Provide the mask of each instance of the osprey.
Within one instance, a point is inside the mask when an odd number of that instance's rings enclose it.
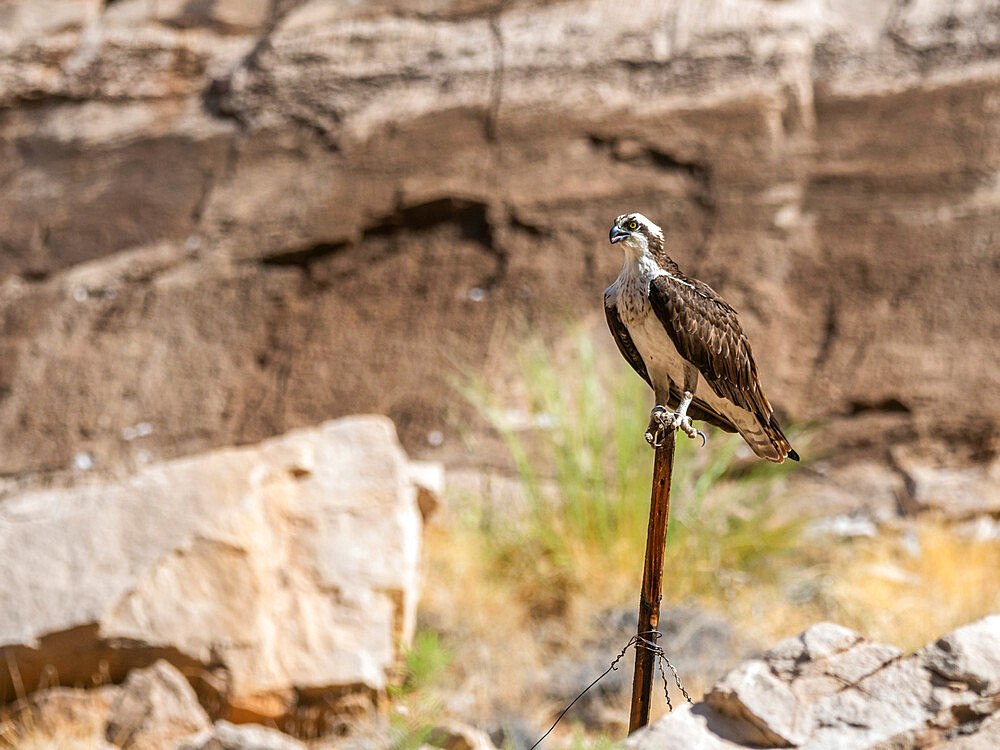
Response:
[[[736,311],[706,284],[683,274],[665,251],[662,230],[639,212],[619,216],[610,230],[610,243],[623,243],[625,260],[617,280],[603,292],[608,325],[623,357],[654,390],[656,400],[646,437],[653,445],[658,444],[658,434],[667,426],[684,431],[689,437],[705,436],[693,427],[691,418],[708,422],[728,432],[739,432],[757,456],[780,464],[787,458],[800,460],[786,438],[763,391],[748,340],[739,325]],[[664,404],[675,410],[669,415]]]

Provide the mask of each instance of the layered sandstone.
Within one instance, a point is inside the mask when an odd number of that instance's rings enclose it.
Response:
[[[260,439],[346,412],[375,411],[392,415],[412,448],[434,429],[454,436],[456,364],[487,369],[509,354],[518,322],[556,331],[568,315],[600,318],[600,295],[621,262],[605,240],[610,219],[628,208],[642,210],[664,226],[676,260],[722,292],[741,312],[774,403],[793,420],[825,420],[834,446],[882,455],[886,442],[946,444],[965,462],[991,458],[997,443],[1000,318],[1000,98],[1000,4],[986,3],[726,0],[629,3],[589,0],[555,3],[427,0],[352,4],[285,0],[276,3],[8,0],[0,13],[0,474],[17,476],[91,465],[114,467]]]

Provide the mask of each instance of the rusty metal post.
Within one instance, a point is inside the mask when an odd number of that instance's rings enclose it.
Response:
[[[676,429],[666,429],[662,444],[655,450],[648,530],[639,610],[637,634],[640,639],[653,640],[648,633],[658,629],[663,573],[663,564],[670,503],[670,490],[676,440]],[[636,658],[632,692],[629,728],[629,734],[648,724],[656,655],[639,640],[635,647]]]

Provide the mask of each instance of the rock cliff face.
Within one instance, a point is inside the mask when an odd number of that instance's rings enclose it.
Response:
[[[609,220],[626,209],[642,210],[664,226],[677,261],[718,288],[742,313],[775,403],[795,420],[832,419],[840,446],[869,450],[883,441],[949,440],[965,459],[990,458],[996,450],[1000,383],[996,342],[1000,337],[1000,98],[999,3],[761,1],[500,3],[472,0],[361,3],[99,0],[6,0],[0,14],[0,474],[13,475],[66,468],[77,455],[108,464],[255,440],[339,414],[371,410],[392,415],[410,444],[444,422],[453,354],[478,367],[508,347],[510,321],[524,318],[544,328],[565,314],[599,316],[600,291],[614,277],[621,258],[605,241]]]

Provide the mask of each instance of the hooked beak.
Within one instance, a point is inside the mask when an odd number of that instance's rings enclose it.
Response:
[[[609,236],[611,244],[614,244],[629,237],[630,233],[616,225],[611,228]]]

